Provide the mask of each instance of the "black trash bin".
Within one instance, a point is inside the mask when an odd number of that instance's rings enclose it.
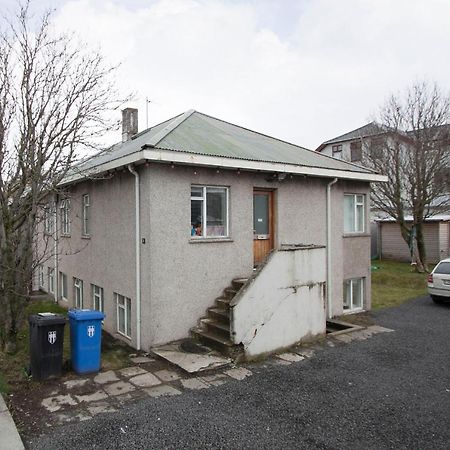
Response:
[[[37,380],[44,380],[49,378],[60,377],[62,372],[63,347],[64,335],[64,328],[66,320],[63,315],[51,313],[40,313],[29,316],[30,336],[30,371],[33,378]]]

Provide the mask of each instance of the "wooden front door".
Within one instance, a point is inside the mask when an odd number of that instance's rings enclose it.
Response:
[[[253,231],[254,235],[253,240],[254,262],[255,266],[259,265],[264,259],[269,252],[274,248],[274,236],[273,191],[254,190],[253,205],[253,220],[254,224]]]

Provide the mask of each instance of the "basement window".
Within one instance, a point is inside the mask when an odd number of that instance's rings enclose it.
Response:
[[[355,278],[353,279],[349,279],[344,281],[344,293],[343,308],[344,312],[351,312],[358,311],[363,309],[364,289],[364,278]]]
[[[131,339],[131,299],[115,292],[115,300],[117,304],[117,329],[119,333]]]
[[[229,191],[227,187],[195,186],[191,186],[191,230],[190,234],[193,239],[202,238],[223,238],[228,237],[228,199]]]

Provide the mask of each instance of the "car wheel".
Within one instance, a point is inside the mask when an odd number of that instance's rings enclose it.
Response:
[[[441,297],[436,296],[434,295],[430,295],[431,298],[435,303],[440,304],[444,302],[444,299]]]

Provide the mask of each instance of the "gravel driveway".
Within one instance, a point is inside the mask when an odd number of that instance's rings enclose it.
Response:
[[[450,428],[448,424],[450,413],[450,306],[434,305],[427,296],[396,307],[371,314],[376,323],[396,331],[376,335],[366,340],[347,343],[335,340],[319,347],[312,358],[286,365],[256,364],[252,366],[253,377],[208,389],[188,392],[178,396],[143,400],[122,411],[100,415],[92,420],[59,428],[31,444],[31,448],[48,449],[120,448],[129,449],[168,448],[173,449],[234,448],[264,449],[291,448],[320,449],[380,449],[389,448],[428,449],[450,448]]]

